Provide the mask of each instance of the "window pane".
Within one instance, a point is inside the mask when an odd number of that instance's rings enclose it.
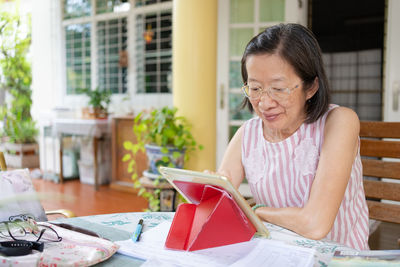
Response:
[[[163,2],[169,2],[172,0],[136,0],[135,3],[135,5],[136,7],[149,5]]]
[[[243,84],[241,73],[241,62],[237,61],[230,61],[229,66],[229,87],[232,88],[241,88]]]
[[[246,28],[242,29],[242,28],[238,29],[234,28],[230,30],[230,56],[242,56],[243,53],[246,45],[253,36],[253,29],[251,28]]]
[[[136,32],[135,41],[136,53],[135,57],[136,61],[136,87],[138,93],[171,93],[171,79],[170,79],[172,68],[172,38],[172,16],[171,11],[165,11],[161,12],[136,15]]]
[[[233,23],[246,23],[253,22],[254,12],[254,1],[252,0],[231,0],[230,3],[230,22]]]
[[[90,78],[91,74],[90,65],[90,24],[73,24],[65,27],[66,37],[66,58],[67,80],[67,94],[74,94],[77,88],[91,88]],[[89,46],[86,44],[89,43]]]
[[[66,19],[89,16],[91,15],[91,0],[64,0],[63,4],[63,18]]]
[[[230,120],[246,120],[252,118],[253,116],[246,108],[242,109],[241,110],[241,105],[244,98],[244,95],[241,93],[230,93],[229,96],[229,106]]]
[[[127,66],[126,62],[127,58],[127,54],[126,50],[127,46],[127,18],[121,18],[119,19],[115,19],[103,21],[97,23],[97,33],[98,65],[99,89],[104,90],[109,90],[113,93],[125,93],[127,89],[126,77],[127,73]]]
[[[284,21],[285,5],[285,0],[260,0],[259,14],[260,20],[261,22],[276,21]]]
[[[99,14],[111,12],[116,12],[129,11],[130,7],[130,5],[129,0],[96,0],[96,14]]]

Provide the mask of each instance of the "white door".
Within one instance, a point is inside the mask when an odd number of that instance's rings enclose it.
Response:
[[[307,0],[219,0],[218,7],[218,42],[217,93],[217,166],[220,165],[224,152],[230,139],[243,122],[253,116],[246,110],[240,108],[243,97],[241,90],[242,83],[241,76],[241,57],[246,45],[251,38],[266,28],[272,25],[284,22],[294,22],[307,25]]]
[[[400,50],[400,32],[398,28],[400,24],[400,18],[398,15],[400,11],[400,1],[396,0],[388,0],[387,21],[386,47],[385,56],[385,76],[384,81],[385,85],[384,100],[384,121],[400,121]]]

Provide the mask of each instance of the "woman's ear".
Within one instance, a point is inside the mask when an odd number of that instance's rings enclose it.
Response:
[[[319,81],[318,77],[315,77],[315,78],[312,85],[306,92],[306,100],[307,100],[311,99],[318,90],[319,88]]]

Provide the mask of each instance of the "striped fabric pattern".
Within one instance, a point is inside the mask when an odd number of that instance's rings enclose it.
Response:
[[[257,204],[265,204],[269,206],[278,208],[287,207],[303,207],[307,202],[316,171],[323,140],[325,122],[328,112],[313,124],[303,123],[293,135],[282,141],[275,143],[269,142],[263,138],[262,122],[261,118],[253,118],[245,123],[242,144],[242,161],[251,191]],[[365,198],[363,187],[362,165],[359,152],[352,166],[351,177],[347,186],[343,200],[332,228],[326,237],[331,240],[360,250],[369,249],[368,244],[369,229],[368,224],[368,209]],[[337,106],[332,104],[329,110]]]

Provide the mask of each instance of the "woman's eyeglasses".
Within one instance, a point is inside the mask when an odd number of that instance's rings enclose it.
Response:
[[[264,89],[258,86],[254,86],[245,84],[242,88],[243,91],[246,97],[253,101],[257,101],[261,98],[262,94],[266,92],[271,98],[277,101],[282,101],[287,100],[292,91],[299,87],[301,85],[299,84],[291,88],[280,88],[272,86]]]
[[[13,241],[5,242],[1,242],[0,247],[0,253],[6,254],[8,250],[8,254],[14,250],[22,249],[27,250],[27,248],[43,251],[44,247],[44,243],[49,242],[58,242],[62,241],[62,237],[60,237],[56,231],[51,227],[43,224],[39,224],[31,218],[26,218],[9,221],[0,222],[0,238]]]

